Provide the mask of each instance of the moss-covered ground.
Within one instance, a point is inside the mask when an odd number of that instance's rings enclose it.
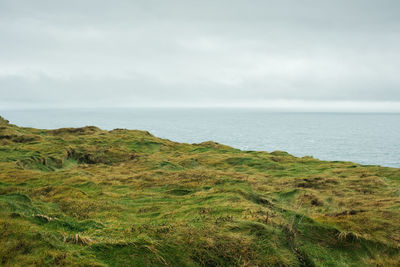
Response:
[[[9,266],[47,265],[86,266],[349,266],[400,266],[400,169],[375,166],[364,166],[349,162],[334,162],[322,161],[309,157],[298,158],[282,152],[243,151],[212,142],[193,144],[178,143],[155,137],[148,132],[122,129],[107,131],[92,127],[45,130],[14,126],[0,117],[0,265]]]

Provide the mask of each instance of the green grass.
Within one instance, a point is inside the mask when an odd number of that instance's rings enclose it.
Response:
[[[364,166],[349,162],[334,162],[322,161],[309,157],[297,158],[281,151],[271,152],[243,151],[212,142],[196,144],[182,144],[155,137],[144,131],[117,129],[109,132],[95,127],[69,128],[50,130],[16,127],[0,117],[0,266],[166,266],[397,266],[400,260],[400,169],[375,166]]]

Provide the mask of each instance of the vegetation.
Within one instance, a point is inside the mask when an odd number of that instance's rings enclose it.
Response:
[[[118,129],[107,131],[92,127],[45,130],[17,127],[0,117],[0,265],[7,266],[47,265],[110,266],[373,266],[394,266],[400,262],[400,169],[361,165],[348,162],[327,162],[308,157],[298,158],[282,152],[243,151],[212,142],[193,144],[177,143],[155,137],[144,131]]]

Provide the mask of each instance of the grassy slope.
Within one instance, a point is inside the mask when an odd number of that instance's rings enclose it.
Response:
[[[189,266],[258,266],[272,265],[285,266],[313,265],[322,266],[358,266],[395,265],[400,262],[400,169],[358,165],[353,163],[320,161],[310,157],[296,158],[284,152],[265,152],[243,151],[211,142],[190,145],[157,138],[146,132],[119,129],[105,132],[93,126],[76,129],[42,130],[17,127],[0,118],[0,265],[55,265],[129,266],[164,265]]]

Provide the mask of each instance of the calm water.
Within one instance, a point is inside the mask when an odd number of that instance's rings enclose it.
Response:
[[[351,114],[329,113],[284,113],[272,112],[260,109],[90,109],[79,110],[0,110],[1,115],[17,125],[42,128],[77,127],[88,125],[95,125],[105,129],[122,128],[147,130],[157,136],[180,142],[195,143],[211,140],[245,150],[264,150],[268,151],[283,150],[297,156],[310,155],[320,159],[353,161],[363,164],[373,164],[396,167],[400,167],[400,114]]]

